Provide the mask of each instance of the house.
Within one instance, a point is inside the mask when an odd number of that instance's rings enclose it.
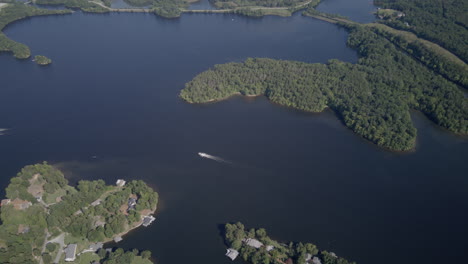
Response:
[[[74,261],[75,261],[76,257],[76,252],[77,244],[69,244],[65,249],[65,261],[69,262]]]
[[[91,203],[91,206],[96,206],[100,204],[101,204],[102,200],[101,199],[97,199],[97,200]]]
[[[91,245],[86,249],[82,251],[82,253],[91,252],[96,252],[100,249],[103,248],[103,244],[102,242],[98,242],[98,243],[89,244]]]
[[[1,206],[4,206],[10,204],[11,200],[9,199],[4,199],[2,200],[1,201]]]
[[[116,185],[119,187],[123,187],[126,183],[126,181],[122,179],[118,179],[116,182]]]
[[[313,257],[312,262],[314,264],[321,264],[321,260],[317,257]]]
[[[12,201],[11,202],[16,210],[22,210],[26,209],[32,205],[33,204],[29,201],[23,200],[17,198]]]
[[[80,209],[72,214],[75,216],[82,214],[84,212]]]
[[[100,226],[103,227],[104,227],[106,223],[105,221],[98,220],[94,223],[94,227],[96,228]]]
[[[118,243],[119,242],[123,240],[121,236],[118,236],[114,238],[114,242]]]
[[[267,244],[266,249],[268,252],[274,249],[274,246],[270,245],[268,245]]]
[[[17,234],[24,234],[29,232],[30,231],[30,227],[22,224],[19,224]]]
[[[150,215],[149,216],[145,216],[143,219],[143,221],[142,225],[145,227],[149,226],[155,219],[156,218]]]
[[[230,248],[228,250],[227,248],[227,253],[225,255],[233,261],[236,259],[239,254],[239,252],[237,250]]]
[[[127,211],[134,210],[136,205],[137,199],[133,197],[130,197],[128,201],[128,207]]]
[[[247,244],[247,245],[258,249],[259,248],[263,246],[263,245],[264,244],[259,241],[255,239],[249,238],[245,239],[242,241]]]
[[[309,253],[307,253],[305,257],[305,262],[307,263],[312,259],[312,255]]]

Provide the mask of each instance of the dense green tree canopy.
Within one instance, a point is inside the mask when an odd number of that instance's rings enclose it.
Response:
[[[464,0],[374,0],[376,4],[385,8],[395,9],[403,12],[405,15],[397,20],[390,20],[386,22],[393,27],[411,31],[423,38],[436,42],[454,53],[466,62],[468,61],[468,32],[467,28],[468,24],[468,1]]]
[[[380,146],[394,150],[409,150],[415,147],[416,130],[410,121],[409,108],[421,110],[436,123],[456,133],[468,134],[468,105],[467,100],[457,86],[429,70],[411,57],[399,51],[392,43],[369,28],[361,26],[352,26],[348,44],[357,50],[361,57],[357,65],[333,60],[326,64],[311,64],[299,62],[267,59],[249,59],[243,63],[230,63],[216,66],[194,78],[181,92],[180,96],[188,102],[199,103],[220,100],[236,94],[250,95],[264,95],[276,103],[306,111],[319,112],[328,106],[336,111],[346,125],[359,134]]]

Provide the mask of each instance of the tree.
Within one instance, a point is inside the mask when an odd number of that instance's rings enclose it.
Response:
[[[54,243],[47,243],[46,245],[46,249],[50,252],[56,251],[55,250],[56,248],[56,244]]]
[[[147,250],[141,252],[141,256],[142,258],[147,259],[151,258],[151,251]]]

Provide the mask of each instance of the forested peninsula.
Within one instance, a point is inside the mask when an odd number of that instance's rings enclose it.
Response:
[[[71,10],[55,10],[41,9],[33,6],[27,5],[20,3],[13,2],[13,3],[4,4],[0,9],[0,52],[12,52],[15,57],[19,59],[25,59],[31,57],[30,49],[25,45],[17,42],[10,39],[4,35],[3,30],[7,25],[15,21],[29,17],[35,16],[50,15],[59,15],[71,13]]]
[[[62,173],[46,163],[25,166],[16,177],[12,178],[6,190],[6,199],[1,200],[0,251],[0,263],[10,264],[62,263],[66,260],[73,263],[89,263],[96,261],[105,264],[151,264],[151,253],[147,251],[140,252],[136,250],[126,252],[122,249],[112,250],[103,249],[103,243],[113,240],[117,241],[121,240],[121,236],[143,224],[145,226],[155,219],[149,216],[155,212],[158,201],[158,194],[141,181],[131,181],[127,183],[123,180],[118,180],[115,186],[107,185],[103,180],[87,181],[79,181],[76,187],[70,186]]]
[[[318,249],[316,245],[309,243],[296,243],[292,242],[286,243],[281,243],[268,237],[266,230],[262,228],[246,230],[243,224],[239,222],[234,224],[225,224],[224,235],[225,242],[229,248],[225,255],[233,260],[237,258],[238,256],[248,263],[257,264],[290,264],[294,263],[303,264],[355,264],[355,262],[350,262],[343,258],[339,257],[333,252],[322,251]]]
[[[187,84],[180,94],[181,98],[191,103],[203,103],[222,100],[237,94],[251,96],[264,95],[273,102],[305,111],[320,112],[328,107],[335,111],[344,124],[363,137],[380,146],[391,150],[406,151],[413,149],[416,143],[416,130],[411,121],[409,110],[413,109],[421,111],[437,124],[455,133],[462,135],[468,134],[468,103],[463,93],[457,85],[468,89],[468,68],[458,47],[465,46],[463,42],[468,31],[458,26],[465,25],[464,16],[468,10],[467,4],[457,0],[453,0],[443,5],[445,11],[441,14],[440,1],[428,1],[384,0],[376,3],[390,9],[381,10],[377,13],[382,20],[377,23],[360,24],[340,16],[321,13],[315,10],[313,5],[309,5],[304,14],[342,26],[349,30],[348,45],[357,50],[360,58],[356,65],[333,60],[326,64],[311,64],[299,62],[267,59],[249,59],[243,63],[231,63],[220,65],[200,74]],[[439,35],[434,40],[441,46],[426,40],[425,36]],[[452,14],[452,18],[443,18],[443,27],[436,17]],[[443,40],[449,41],[449,35],[453,37],[454,42],[449,45]],[[438,35],[446,26],[450,32]],[[418,27],[419,23],[425,23],[424,27]],[[460,58],[449,52],[454,51]],[[405,30],[413,31],[415,35]]]
[[[333,60],[326,64],[312,64],[299,62],[268,59],[249,59],[242,63],[229,63],[217,66],[200,74],[187,84],[180,94],[181,98],[191,103],[203,103],[225,99],[236,94],[249,95],[264,95],[273,102],[305,111],[320,112],[327,107],[333,109],[348,127],[358,134],[378,145],[391,150],[406,151],[415,148],[416,130],[411,121],[409,109],[420,110],[436,123],[455,133],[467,135],[468,131],[468,103],[462,92],[455,84],[436,74],[407,54],[403,52],[390,41],[375,32],[371,28],[356,24],[348,24],[349,34],[348,45],[357,50],[360,56],[358,63],[354,64]]]

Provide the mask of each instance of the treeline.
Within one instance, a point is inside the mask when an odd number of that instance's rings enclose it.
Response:
[[[98,252],[99,257],[101,258],[100,262],[103,264],[130,264],[128,263],[141,264],[152,263],[150,260],[151,256],[151,252],[147,250],[141,252],[136,249],[129,251],[125,251],[119,248],[114,251],[108,252],[102,248]]]
[[[181,9],[187,7],[188,5],[187,1],[181,0],[154,0],[153,3],[153,7],[154,13],[162,17],[167,18],[173,18],[180,17],[181,13]]]
[[[31,6],[20,3],[12,3],[7,6],[0,9],[0,31],[4,29],[6,25],[15,21],[29,17],[36,16],[44,15],[61,14],[66,14],[71,12],[68,10],[53,10],[41,9]],[[0,52],[12,52],[15,57],[21,59],[25,59],[31,56],[29,48],[25,45],[12,40],[7,37],[1,31],[0,33]]]
[[[293,7],[299,4],[306,2],[306,0],[210,0],[210,2],[214,4],[216,7],[225,9],[240,7],[252,6],[273,7]]]
[[[153,2],[153,0],[124,0],[124,2],[132,6],[141,7],[148,6],[152,4]]]
[[[179,95],[190,103],[201,103],[224,99],[235,94],[252,95],[264,95],[274,102],[283,105],[306,111],[319,112],[328,107],[332,108],[341,118],[345,124],[358,134],[380,146],[394,150],[405,151],[415,147],[416,130],[412,124],[409,112],[410,108],[420,110],[438,124],[456,133],[468,134],[468,105],[467,100],[457,86],[432,72],[409,56],[401,52],[390,42],[365,26],[350,26],[349,45],[357,50],[361,57],[357,65],[333,60],[326,64],[311,64],[299,62],[268,59],[249,59],[243,63],[230,63],[216,66],[212,69],[202,73],[189,82]]]
[[[457,55],[466,62],[468,62],[468,51],[467,46],[468,32],[467,28],[468,24],[468,1],[464,0],[448,0],[444,1],[436,0],[374,0],[375,4],[385,8],[389,8],[401,11],[406,15],[399,19],[386,21],[388,25],[398,29],[408,30],[413,32],[419,36],[439,44]]]
[[[58,190],[66,186],[68,182],[64,177],[62,173],[45,162],[41,164],[29,165],[24,167],[17,175],[17,176],[11,179],[10,183],[6,189],[6,197],[12,200],[18,198],[23,200],[27,200],[33,203],[37,202],[36,198],[31,195],[27,190],[30,185],[30,181],[35,175],[39,175],[37,180],[43,184],[43,188],[46,194],[52,194]]]
[[[326,251],[320,251],[314,244],[308,243],[296,243],[292,242],[286,243],[280,243],[271,239],[267,234],[266,230],[262,228],[246,230],[243,224],[238,222],[239,223],[225,225],[225,234],[224,238],[227,245],[239,252],[239,256],[245,261],[254,264],[295,263],[312,263],[313,258],[317,258],[324,264],[355,264],[355,262],[349,262],[345,259],[337,256],[333,253],[330,253]],[[259,249],[246,244],[245,240],[250,238],[257,240],[263,244]],[[268,251],[267,246],[273,246],[273,248]]]
[[[101,13],[105,13],[109,12],[109,10],[95,3],[91,2],[87,0],[36,0],[36,4],[43,5],[63,5],[68,8],[79,9],[86,12]],[[104,4],[110,5],[110,2],[105,1]]]
[[[432,70],[440,74],[449,80],[467,89],[468,89],[468,67],[463,61],[454,61],[453,58],[449,58],[430,48],[421,41],[408,41],[405,37],[393,34],[386,30],[380,28],[376,26],[373,31],[383,36],[403,50],[418,60]]]

